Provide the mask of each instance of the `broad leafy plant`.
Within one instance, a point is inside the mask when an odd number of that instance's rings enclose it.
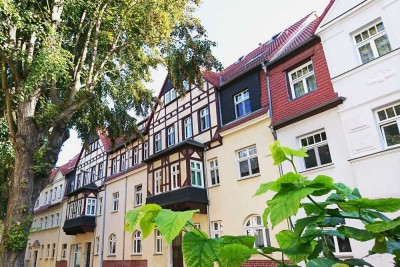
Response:
[[[294,162],[294,157],[307,157],[305,149],[295,150],[281,146],[278,141],[270,146],[275,165],[288,161],[293,167],[293,171],[283,175],[275,181],[261,185],[254,196],[259,196],[271,191],[276,193],[267,203],[263,216],[264,227],[274,227],[287,220],[291,229],[281,231],[275,237],[280,247],[266,247],[255,249],[253,236],[224,236],[213,239],[208,237],[206,233],[195,228],[191,220],[196,211],[189,211],[179,212],[163,209],[159,206],[154,204],[145,205],[141,209],[130,211],[126,214],[126,231],[132,231],[140,227],[145,238],[149,235],[155,227],[161,232],[167,242],[170,242],[182,232],[184,232],[182,247],[186,265],[190,267],[201,267],[214,266],[215,261],[221,266],[232,267],[239,266],[245,262],[254,254],[259,254],[277,263],[278,266],[287,266],[294,267],[301,263],[309,267],[328,267],[373,266],[363,259],[339,259],[334,252],[333,238],[346,239],[354,239],[362,242],[374,240],[374,244],[369,253],[373,254],[388,253],[394,255],[394,262],[398,267],[400,256],[400,217],[392,220],[382,213],[391,213],[400,210],[400,199],[391,198],[383,199],[371,199],[362,197],[358,189],[352,189],[341,183],[335,183],[332,178],[321,174],[312,179],[308,179],[297,172]],[[281,260],[273,258],[273,252],[282,254]],[[349,225],[364,225],[361,229]],[[299,209],[303,215],[299,216]],[[296,216],[296,222],[292,216]]]

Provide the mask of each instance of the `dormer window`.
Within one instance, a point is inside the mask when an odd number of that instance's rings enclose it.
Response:
[[[167,104],[171,102],[176,99],[177,95],[176,90],[173,88],[172,88],[164,94],[164,104]]]
[[[308,62],[293,70],[288,73],[290,83],[292,100],[295,99],[313,91],[315,91],[317,88],[313,65],[311,61]]]
[[[234,98],[235,112],[236,118],[239,118],[251,112],[251,108],[250,101],[249,93],[248,89],[247,89],[235,95]]]

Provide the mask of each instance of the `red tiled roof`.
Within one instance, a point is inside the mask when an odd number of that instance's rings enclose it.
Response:
[[[61,172],[63,176],[64,176],[75,168],[75,166],[79,158],[81,153],[79,153],[76,155],[67,163],[58,168]]]

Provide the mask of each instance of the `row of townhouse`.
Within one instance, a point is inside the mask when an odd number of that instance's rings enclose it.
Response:
[[[26,256],[26,266],[88,267],[93,266],[184,266],[180,235],[169,245],[156,229],[147,239],[143,239],[140,230],[131,233],[124,231],[124,215],[129,210],[139,208],[146,203],[155,203],[173,210],[200,209],[193,219],[196,226],[213,237],[224,235],[252,235],[256,237],[256,246],[277,246],[274,234],[288,227],[285,222],[273,229],[267,229],[262,224],[261,215],[268,196],[256,198],[252,197],[259,185],[277,178],[282,173],[292,169],[286,163],[279,168],[273,164],[267,147],[275,140],[294,148],[306,147],[310,157],[295,162],[302,175],[313,177],[318,174],[330,175],[337,181],[359,189],[365,197],[400,197],[400,187],[397,180],[400,169],[400,33],[396,29],[399,24],[400,0],[332,0],[322,15],[309,14],[219,73],[203,72],[204,83],[201,88],[185,83],[186,94],[180,97],[167,77],[159,94],[162,104],[157,104],[149,117],[139,124],[146,139],[117,140],[114,146],[103,133],[90,138],[88,147],[67,164],[54,171],[50,176],[52,183],[42,191],[34,211],[33,231],[29,238]],[[372,244],[333,238],[337,255],[345,258],[366,256]],[[366,259],[375,266],[389,266],[391,260],[388,255],[375,255]],[[244,266],[274,266],[272,262],[255,256],[248,261]],[[349,225],[359,226],[348,220]]]

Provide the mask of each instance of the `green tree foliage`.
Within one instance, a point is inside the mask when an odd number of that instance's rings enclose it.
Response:
[[[9,199],[4,232],[10,233],[11,226],[22,222],[32,211],[34,202],[40,191],[48,182],[48,175],[55,164],[62,144],[68,137],[68,128],[74,127],[85,141],[90,134],[100,129],[106,132],[111,138],[141,136],[135,124],[135,118],[129,115],[128,110],[141,117],[145,116],[155,101],[153,94],[145,85],[151,78],[150,70],[160,65],[167,66],[170,78],[179,92],[184,93],[182,80],[199,86],[203,83],[200,68],[221,68],[220,64],[211,54],[211,47],[216,44],[206,39],[206,32],[193,13],[200,0],[57,0],[39,1],[17,0],[0,0],[0,74],[1,83],[0,106],[1,121],[7,137],[10,150],[6,153],[12,161],[10,172],[0,173],[0,182],[8,181]],[[10,236],[4,235],[0,247],[0,265],[23,266],[23,252],[16,254],[4,245]],[[1,153],[6,151],[1,142]],[[29,227],[21,231],[28,234]],[[22,210],[21,205],[28,207]]]
[[[295,150],[281,146],[278,141],[270,147],[275,164],[279,164],[288,161],[294,167],[294,171],[283,175],[273,182],[262,184],[254,196],[261,196],[270,190],[276,193],[268,202],[263,215],[264,225],[273,227],[285,221],[289,221],[290,229],[280,231],[276,236],[279,248],[272,247],[254,248],[254,237],[248,236],[224,236],[214,239],[208,237],[206,233],[194,228],[190,220],[190,215],[195,211],[177,212],[163,209],[153,203],[151,210],[147,204],[139,210],[129,211],[126,215],[126,230],[132,231],[138,227],[157,227],[164,236],[167,242],[171,242],[183,230],[184,234],[182,247],[186,265],[192,267],[214,266],[215,261],[220,266],[238,267],[245,262],[254,254],[260,254],[282,266],[298,267],[300,263],[304,263],[308,267],[330,267],[371,266],[366,260],[354,258],[342,260],[335,256],[332,237],[343,239],[348,238],[363,242],[374,239],[375,243],[368,254],[377,254],[388,253],[393,255],[395,264],[399,262],[400,252],[400,217],[392,220],[380,212],[394,212],[400,210],[400,199],[370,199],[362,197],[358,189],[351,189],[340,183],[335,183],[331,177],[320,175],[313,179],[308,179],[297,173],[294,163],[294,157],[308,157],[304,149]],[[345,225],[345,220],[361,222],[365,227],[357,228]],[[150,210],[154,212],[151,216],[152,220],[142,220]],[[273,258],[273,252],[283,254],[280,260]],[[176,217],[180,219],[178,225],[171,227],[176,221]],[[290,260],[291,265],[281,259],[285,257]],[[298,215],[299,210],[303,210],[304,218]],[[293,222],[292,217],[297,215],[297,221]]]

